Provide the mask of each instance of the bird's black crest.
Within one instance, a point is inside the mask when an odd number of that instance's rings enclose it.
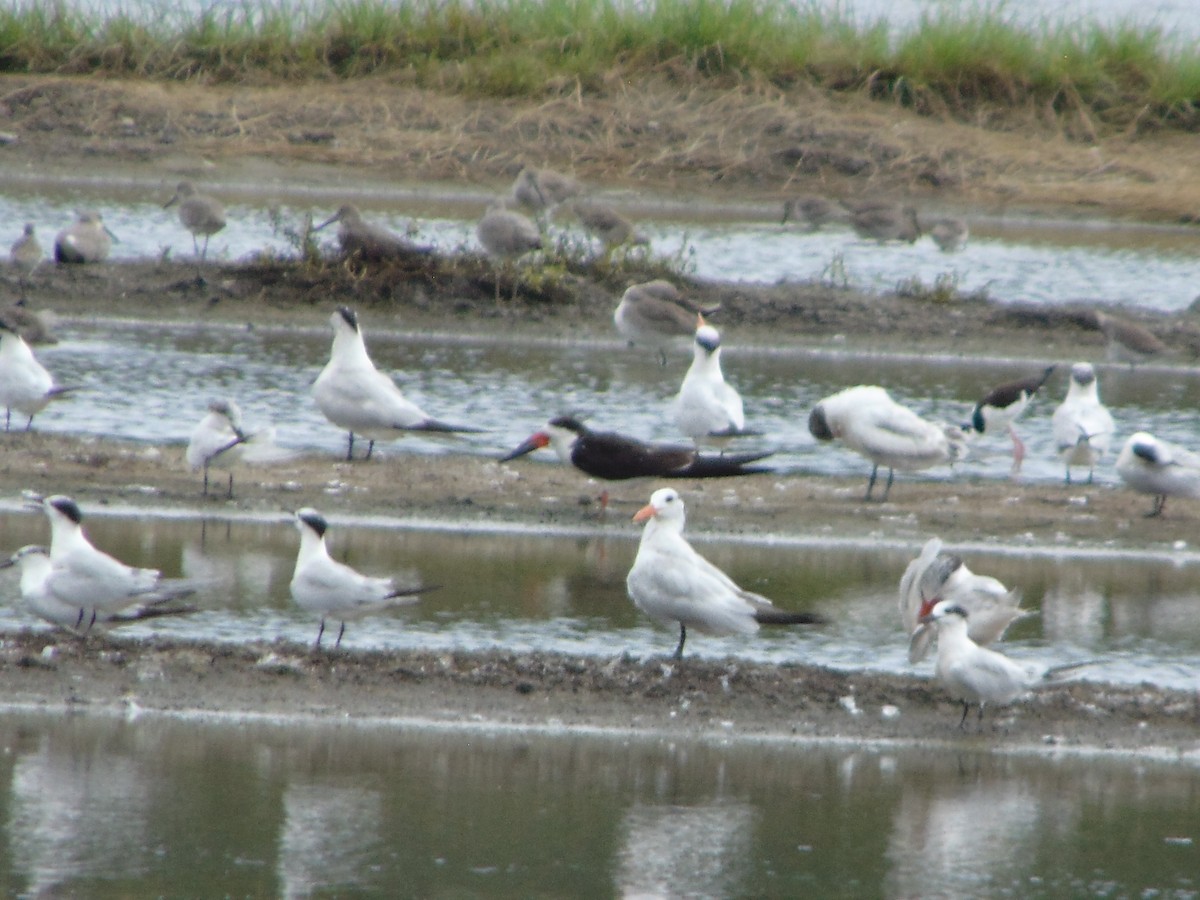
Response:
[[[298,515],[298,517],[316,533],[319,537],[323,537],[328,527],[326,519],[318,513],[309,511]]]
[[[1081,385],[1085,386],[1095,381],[1095,373],[1093,369],[1076,368],[1072,370],[1072,379]]]
[[[342,305],[337,308],[337,312],[350,327],[356,331],[359,329],[357,314],[349,307]]]
[[[587,428],[575,417],[568,415],[563,416],[558,416],[550,420],[549,425],[569,430],[577,434],[582,434]]]
[[[968,618],[968,613],[961,605],[953,605],[943,610],[943,615],[960,615],[964,620]]]
[[[810,414],[808,422],[808,427],[811,434],[818,440],[827,441],[834,439],[834,435],[828,424],[824,409],[819,403]]]
[[[718,333],[705,331],[704,333],[698,332],[694,341],[710,353],[715,352],[720,346],[720,337]]]
[[[1131,449],[1134,455],[1152,464],[1159,464],[1158,447],[1155,443],[1137,442],[1133,444]]]
[[[51,500],[49,503],[65,516],[77,524],[82,523],[82,512],[76,503],[72,499],[65,497],[58,497]]]

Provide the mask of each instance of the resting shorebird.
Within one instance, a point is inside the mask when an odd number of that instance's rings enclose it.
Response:
[[[696,332],[698,315],[710,315],[720,309],[720,305],[704,308],[686,298],[672,283],[663,279],[657,279],[652,281],[633,285],[627,288],[614,312],[614,323],[617,330],[631,345],[652,347],[657,350],[662,364],[666,364],[666,349],[682,344],[682,338],[693,338]]]
[[[826,224],[838,218],[838,209],[832,202],[825,198],[817,195],[802,195],[786,200],[784,204],[781,224],[786,224],[790,221],[804,222],[807,226],[809,231],[816,231]]]
[[[550,169],[534,169],[526,166],[518,174],[512,186],[510,197],[514,202],[539,216],[549,213],[557,206],[582,193],[582,186],[575,178]]]
[[[1072,366],[1067,396],[1052,415],[1052,429],[1058,454],[1066,464],[1066,484],[1071,484],[1070,470],[1072,465],[1085,465],[1089,467],[1088,484],[1093,483],[1095,465],[1107,452],[1115,430],[1114,419],[1099,399],[1097,381],[1093,366],[1085,362],[1077,362]]]
[[[909,660],[913,663],[919,662],[927,654],[934,630],[927,624],[920,624],[921,618],[929,613],[935,601],[946,600],[962,607],[969,613],[968,632],[971,639],[982,645],[988,645],[1000,639],[1011,623],[1029,614],[1020,608],[1021,592],[1017,590],[1010,591],[997,578],[973,573],[959,556],[942,552],[943,542],[935,536],[927,542],[918,557],[910,562],[901,578],[899,592],[899,609],[903,628],[910,637]]]
[[[982,435],[1007,430],[1013,442],[1013,458],[1012,475],[1017,475],[1020,471],[1026,448],[1013,427],[1013,422],[1023,413],[1034,396],[1054,371],[1056,367],[1052,365],[1044,369],[1041,374],[1002,384],[989,391],[975,406],[970,419],[963,427],[969,433],[973,431]]]
[[[1168,348],[1161,340],[1145,328],[1137,324],[1096,310],[1094,316],[1097,326],[1105,336],[1107,357],[1109,361],[1135,363],[1166,353]]]
[[[895,241],[913,243],[921,236],[922,230],[914,207],[890,203],[870,203],[852,209],[850,222],[853,228],[860,237],[880,242]]]
[[[226,227],[226,218],[224,208],[220,202],[210,195],[198,193],[191,181],[183,181],[178,184],[174,195],[164,205],[164,209],[178,203],[178,220],[191,234],[193,238],[194,252],[201,262],[205,261],[210,237]],[[198,236],[204,236],[203,250],[199,247]]]
[[[870,460],[873,464],[865,499],[870,501],[879,466],[886,466],[889,471],[882,502],[886,502],[893,482],[895,469],[918,470],[962,458],[967,452],[965,437],[957,427],[934,424],[894,401],[883,387],[858,385],[823,399],[815,406],[809,417],[809,431],[819,441],[841,440],[848,448]]]
[[[99,212],[92,210],[78,211],[76,222],[57,234],[55,242],[55,258],[57,262],[79,264],[101,262],[108,258],[113,237],[112,233],[104,224]]]
[[[432,253],[432,248],[417,245],[379,225],[366,221],[357,207],[351,204],[344,204],[331,217],[312,230],[318,231],[338,222],[338,242],[344,257],[356,257],[364,261],[370,262],[426,256]]]
[[[668,627],[678,625],[680,638],[672,657],[681,659],[689,627],[702,633],[720,635],[756,633],[761,625],[818,624],[825,620],[813,613],[793,612],[777,609],[767,598],[740,588],[723,572],[695,551],[684,537],[685,513],[683,501],[674,489],[662,488],[653,493],[648,504],[634,515],[633,522],[646,522],[636,557],[626,581],[628,594],[636,606],[656,622]]]
[[[1117,459],[1116,470],[1123,481],[1136,491],[1154,496],[1154,505],[1147,517],[1162,516],[1168,496],[1200,498],[1200,455],[1171,442],[1161,440],[1146,432],[1137,432],[1128,439]]]
[[[25,431],[30,429],[34,418],[50,401],[78,389],[73,387],[62,387],[55,385],[53,377],[36,358],[25,340],[0,317],[0,404],[6,409],[5,430],[10,430],[11,415],[14,410],[28,417]]]
[[[24,297],[28,279],[44,260],[43,250],[37,238],[34,223],[25,223],[22,235],[15,240],[11,246],[10,253],[10,260],[13,266],[17,269],[19,278],[19,287],[22,297]]]
[[[609,204],[597,201],[577,199],[571,204],[571,208],[588,234],[601,241],[604,246],[606,256],[611,256],[615,250],[625,245],[646,245],[650,243],[649,238],[637,229],[633,223]]]
[[[930,236],[937,246],[944,252],[957,252],[967,245],[969,237],[969,227],[965,220],[958,218],[949,218],[934,221],[929,229]]]
[[[720,362],[721,342],[719,332],[698,316],[698,326],[695,333],[693,362],[684,378],[681,388],[672,405],[674,418],[682,433],[692,439],[698,448],[705,443],[720,442],[733,437],[759,434],[746,431],[742,399],[736,390],[725,381]]]
[[[368,354],[356,313],[347,307],[341,306],[329,317],[334,333],[330,359],[313,384],[312,393],[318,407],[330,422],[348,432],[347,460],[352,460],[355,435],[367,437],[369,441],[366,459],[370,458],[376,440],[397,438],[410,431],[437,433],[467,433],[481,430],[467,426],[449,424],[433,418],[404,396],[393,380],[377,369]]]

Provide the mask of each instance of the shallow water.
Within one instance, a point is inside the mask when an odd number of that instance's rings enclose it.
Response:
[[[832,749],[787,742],[758,745],[570,734],[315,725],[306,727],[0,714],[0,805],[4,810],[0,877],[7,894],[25,896],[361,896],[614,897],[849,896],[1196,897],[1200,809],[1193,767],[1107,760],[1040,760],[951,751]]]
[[[131,327],[108,323],[64,326],[62,344],[37,349],[38,356],[61,384],[83,386],[86,390],[50,406],[34,421],[37,430],[110,435],[157,443],[185,443],[213,396],[237,399],[249,430],[274,425],[280,446],[344,454],[345,434],[326,422],[308,393],[329,354],[328,312],[313,310],[310,331],[153,325]],[[361,323],[375,363],[395,378],[407,396],[439,420],[480,426],[486,431],[452,438],[411,435],[376,448],[381,454],[464,452],[497,459],[553,416],[567,412],[579,414],[598,430],[614,430],[647,440],[680,442],[669,408],[689,364],[686,343],[664,368],[653,355],[631,350],[614,341],[578,343],[513,336],[494,341],[374,333],[369,310],[362,313]],[[724,352],[724,375],[743,395],[748,426],[764,436],[743,441],[740,449],[772,449],[771,465],[779,471],[868,476],[870,464],[853,453],[814,441],[807,428],[809,410],[823,397],[855,383],[884,383],[896,399],[934,421],[965,423],[975,403],[992,385],[1037,371],[1037,364],[947,356],[940,360],[899,354],[865,359],[835,354],[774,352],[770,347],[742,347],[727,333]],[[1117,422],[1117,433],[1095,476],[1102,483],[1118,484],[1112,465],[1123,441],[1137,429],[1190,446],[1200,448],[1200,370],[1099,366],[1100,392]],[[1067,366],[1055,374],[1017,426],[1029,450],[1022,473],[1028,482],[1062,482],[1064,471],[1055,454],[1050,418],[1066,391]],[[943,466],[918,475],[898,474],[901,485],[906,478],[1008,478],[1012,442],[1003,435],[975,441],[968,458],[953,469]],[[546,449],[515,466],[558,462]]]
[[[396,574],[404,584],[439,584],[416,605],[346,627],[344,646],[362,648],[547,651],[601,658],[624,652],[640,658],[669,655],[678,636],[654,627],[627,599],[624,580],[635,556],[639,527],[623,521],[572,537],[358,527],[335,521],[328,537],[334,556],[369,574]],[[1200,560],[1193,554],[1166,561],[1160,556],[1087,557],[1033,553],[1012,555],[973,550],[964,553],[970,567],[1023,591],[1024,605],[1039,613],[1013,626],[1003,650],[1015,658],[1040,666],[1096,658],[1084,677],[1109,683],[1151,683],[1190,690],[1200,683]],[[753,638],[689,636],[688,653],[706,657],[735,656],[761,662],[805,662],[843,669],[912,672],[896,606],[898,580],[919,546],[838,544],[770,545],[705,539],[700,550],[743,586],[771,597],[783,607],[820,611],[832,624],[819,628],[764,630]],[[106,518],[100,508],[85,511],[94,543],[127,562],[200,581],[200,614],[125,628],[129,635],[164,633],[189,638],[238,642],[284,638],[302,643],[316,639],[317,622],[292,604],[288,587],[299,541],[289,516],[274,522],[189,521]],[[32,512],[0,516],[0,549],[49,540],[44,515]],[[37,623],[16,604],[0,608],[0,631],[32,626]],[[15,572],[0,572],[1,597],[17,597]],[[932,660],[915,671],[931,673]]]

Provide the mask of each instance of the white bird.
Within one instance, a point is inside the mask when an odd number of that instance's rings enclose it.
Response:
[[[697,315],[709,315],[720,309],[720,304],[704,309],[688,299],[668,280],[657,279],[652,281],[633,285],[626,290],[614,312],[614,323],[617,330],[631,345],[648,346],[658,350],[661,364],[666,365],[666,350],[678,343],[682,345],[682,338],[694,338],[697,326]]]
[[[1039,671],[1022,665],[997,652],[978,645],[968,635],[968,613],[963,607],[949,601],[941,601],[933,606],[931,611],[921,619],[921,623],[935,625],[938,633],[937,678],[950,693],[952,698],[962,702],[964,711],[958,727],[963,728],[971,703],[978,704],[980,723],[986,703],[1006,705],[1033,688],[1055,682],[1060,676],[1092,663],[1080,662]]]
[[[0,561],[0,569],[16,566],[20,571],[20,593],[22,601],[28,610],[45,621],[78,635],[85,634],[78,606],[64,601],[47,589],[47,583],[53,571],[48,549],[42,546],[28,545],[18,549],[7,561]],[[167,605],[167,601],[175,597],[164,597],[141,603],[116,613],[98,613],[96,622],[111,625],[127,624],[157,617],[195,612],[196,607],[185,605]]]
[[[850,449],[872,461],[873,467],[865,499],[870,500],[879,466],[886,466],[890,470],[882,502],[886,501],[894,478],[894,469],[919,470],[946,462],[952,463],[965,456],[967,451],[965,438],[960,428],[931,423],[893,400],[884,388],[876,386],[855,386],[821,400],[813,409],[809,418],[809,432],[820,441],[839,439]]]
[[[292,597],[301,608],[320,616],[320,627],[315,646],[319,648],[328,618],[341,622],[335,648],[339,646],[347,622],[380,612],[390,607],[417,603],[419,594],[435,588],[431,586],[398,588],[392,578],[365,576],[329,556],[325,540],[327,521],[314,509],[305,507],[295,512],[295,524],[301,535],[299,551],[290,587]]]
[[[724,380],[721,364],[721,342],[719,333],[699,316],[694,342],[693,360],[672,406],[672,412],[676,423],[683,434],[692,438],[696,446],[733,437],[758,433],[746,431],[743,402],[738,392]]]
[[[0,404],[6,409],[5,430],[10,430],[11,415],[14,410],[28,417],[25,430],[29,430],[34,417],[52,400],[77,389],[73,387],[57,386],[49,372],[37,359],[26,341],[0,317]]]
[[[355,311],[340,305],[330,318],[334,334],[330,359],[314,383],[311,391],[318,407],[332,424],[349,431],[347,460],[352,460],[355,434],[370,439],[366,459],[370,458],[376,440],[396,438],[409,431],[444,433],[479,432],[476,428],[449,424],[432,418],[404,395],[392,380],[376,368],[368,354]]]
[[[958,555],[942,553],[943,542],[935,536],[925,544],[919,556],[909,563],[900,581],[899,608],[902,624],[906,634],[910,635],[909,662],[916,663],[924,658],[934,635],[934,629],[920,621],[937,602],[948,601],[965,609],[969,613],[968,633],[972,640],[986,646],[1000,639],[1011,623],[1030,614],[1020,608],[1021,592],[1017,590],[1010,591],[997,578],[973,573]]]
[[[756,633],[761,624],[817,624],[824,620],[813,613],[783,611],[775,608],[769,599],[741,588],[723,572],[696,552],[683,536],[685,521],[684,502],[673,488],[663,488],[652,493],[648,504],[634,515],[633,521],[646,523],[634,563],[627,577],[627,591],[634,604],[656,622],[668,627],[678,624],[680,636],[673,658],[681,659],[688,627],[706,634],[722,635]]]
[[[1072,366],[1067,396],[1052,415],[1052,429],[1057,451],[1066,464],[1066,484],[1071,484],[1070,470],[1073,465],[1089,466],[1088,484],[1093,483],[1095,466],[1107,452],[1115,430],[1113,417],[1099,399],[1097,379],[1093,366],[1086,362],[1077,362]]]
[[[1168,496],[1178,496],[1200,499],[1200,455],[1171,442],[1161,440],[1146,432],[1137,432],[1128,439],[1117,459],[1116,470],[1124,482],[1136,491],[1154,495],[1154,505],[1147,517],[1156,517],[1162,515]]]
[[[47,596],[75,611],[74,628],[86,634],[97,621],[105,621],[132,606],[161,603],[188,596],[195,592],[195,585],[182,579],[164,579],[158,570],[128,566],[93,546],[82,529],[82,512],[70,497],[55,495],[40,500],[38,504],[45,512],[52,526],[49,556],[51,571],[43,583]]]
[[[198,193],[191,182],[185,180],[178,184],[174,195],[164,205],[164,209],[178,203],[178,215],[180,222],[191,234],[193,238],[194,251],[202,263],[206,258],[210,237],[225,228],[227,223],[224,207],[218,200],[209,195]],[[204,238],[203,250],[199,247],[198,238],[201,234]]]
[[[55,241],[55,258],[57,262],[79,264],[101,262],[107,259],[110,251],[113,235],[104,223],[99,212],[92,210],[78,211],[76,221],[58,234]]]
[[[243,429],[240,409],[234,400],[213,400],[208,405],[206,414],[192,432],[185,454],[188,465],[194,470],[203,469],[203,495],[208,495],[210,467],[216,467],[229,471],[227,498],[233,496],[233,466],[243,457],[247,435]]]

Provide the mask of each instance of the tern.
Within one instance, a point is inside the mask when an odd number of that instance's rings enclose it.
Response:
[[[339,648],[347,621],[357,620],[392,607],[417,603],[419,594],[435,589],[435,586],[397,587],[392,578],[365,576],[329,556],[325,540],[328,523],[315,509],[306,507],[295,512],[295,523],[301,537],[297,559],[290,587],[292,597],[302,609],[320,616],[320,625],[315,646],[319,649],[328,618],[341,623],[334,649]]]
[[[703,316],[699,316],[694,342],[693,361],[672,406],[674,418],[682,433],[693,439],[698,448],[704,443],[746,435],[757,435],[758,432],[746,431],[742,398],[736,390],[725,381],[721,365],[721,339],[717,330],[704,322]]]
[[[312,393],[319,409],[331,423],[348,431],[347,460],[352,460],[356,433],[369,439],[366,459],[370,459],[376,439],[393,439],[411,431],[438,433],[475,433],[481,429],[445,423],[431,417],[405,396],[391,379],[376,368],[368,354],[356,313],[346,306],[339,306],[330,318],[334,334],[330,359],[313,384]]]
[[[1086,362],[1077,362],[1072,366],[1067,396],[1052,415],[1052,430],[1058,454],[1064,460],[1066,467],[1066,484],[1071,485],[1071,465],[1085,465],[1089,467],[1088,484],[1093,483],[1095,465],[1107,452],[1115,430],[1113,417],[1099,399],[1097,379],[1093,366]]]
[[[195,585],[183,579],[164,579],[157,569],[131,567],[94,547],[82,528],[82,512],[73,499],[62,495],[54,495],[37,501],[52,525],[49,557],[51,571],[43,583],[47,596],[75,611],[74,629],[86,634],[97,621],[105,621],[132,606],[155,604],[183,598],[195,593]]]
[[[1146,432],[1137,432],[1127,440],[1117,459],[1116,470],[1123,481],[1137,492],[1154,495],[1154,505],[1147,517],[1162,516],[1168,496],[1200,498],[1200,455],[1171,442],[1161,440]]]
[[[552,419],[538,431],[501,459],[503,463],[548,446],[553,449],[561,461],[571,465],[588,475],[606,480],[623,480],[648,476],[666,478],[699,478],[726,477],[767,472],[769,468],[749,465],[768,456],[770,452],[702,456],[693,447],[647,443],[617,433],[593,431],[572,416],[560,416]]]
[[[969,433],[973,431],[981,435],[1007,430],[1013,442],[1013,458],[1012,475],[1018,475],[1025,455],[1025,446],[1013,426],[1013,422],[1022,415],[1033,398],[1057,367],[1052,365],[1045,368],[1042,373],[999,385],[992,389],[975,405],[969,421],[962,427]]]
[[[680,638],[672,658],[681,659],[688,629],[714,635],[749,634],[756,633],[761,625],[820,624],[825,620],[814,613],[786,611],[776,608],[769,599],[741,588],[723,572],[695,551],[684,537],[685,503],[673,488],[655,490],[647,504],[634,515],[633,522],[646,522],[635,560],[626,580],[628,594],[637,607],[655,621],[667,627],[678,625]]]
[[[213,400],[208,405],[208,411],[192,433],[185,454],[187,463],[194,470],[203,468],[203,495],[208,495],[210,467],[215,467],[229,470],[229,477],[227,497],[233,498],[233,465],[242,457],[247,436],[243,429],[240,409],[234,400]]]
[[[50,401],[76,390],[78,388],[57,386],[49,372],[37,359],[24,339],[0,316],[0,404],[6,409],[5,430],[10,430],[11,416],[14,410],[28,417],[25,430],[30,430],[34,418]]]
[[[893,482],[895,469],[918,470],[960,459],[967,453],[965,437],[957,427],[934,424],[894,401],[883,387],[858,385],[821,400],[814,408],[809,417],[809,431],[819,441],[839,439],[850,449],[874,463],[865,499],[870,501],[880,465],[888,467],[888,479],[881,502],[886,502]]]
[[[673,284],[663,279],[632,285],[626,290],[614,312],[614,323],[617,330],[631,345],[652,347],[658,351],[662,365],[666,365],[666,350],[681,342],[683,337],[693,338],[696,332],[698,315],[711,315],[720,309],[720,304],[705,309],[687,299]]]
[[[165,209],[178,203],[178,215],[180,222],[191,234],[193,238],[194,252],[201,262],[205,261],[210,237],[226,227],[226,216],[222,204],[212,196],[198,193],[191,182],[185,180],[178,184],[174,195],[163,205]],[[198,238],[201,234],[204,239],[203,249],[199,247]]]
[[[900,581],[899,608],[902,624],[906,634],[910,635],[909,661],[914,664],[926,657],[935,629],[919,620],[930,612],[935,601],[945,600],[962,607],[969,613],[968,634],[973,641],[986,646],[1000,639],[1011,623],[1031,613],[1020,608],[1021,592],[1017,590],[1010,591],[996,578],[972,572],[959,556],[942,552],[943,542],[935,536],[927,541],[919,556],[909,563]]]
[[[77,221],[57,234],[55,242],[55,258],[57,262],[79,264],[105,261],[109,254],[113,237],[112,233],[103,222],[99,212],[92,210],[85,210],[77,212]]]
[[[968,635],[968,612],[960,605],[943,600],[933,604],[929,612],[921,617],[921,624],[936,626],[938,637],[936,677],[949,691],[952,698],[962,702],[964,711],[958,727],[963,728],[971,703],[979,705],[978,717],[981,724],[985,704],[1006,705],[1035,687],[1042,686],[1061,680],[1062,676],[1092,662],[1080,662],[1039,671],[1022,665],[995,651],[980,646]]]
[[[364,261],[370,262],[426,256],[432,253],[432,248],[416,245],[383,227],[365,220],[357,207],[351,204],[344,204],[331,217],[312,230],[318,231],[338,222],[338,239],[343,255],[347,257],[357,257]]]
[[[47,588],[53,569],[48,550],[42,546],[28,545],[18,549],[7,561],[0,561],[0,569],[18,566],[20,571],[20,592],[23,603],[31,612],[47,622],[78,635],[84,635],[78,605],[63,601]],[[110,625],[127,624],[164,616],[185,614],[197,611],[195,606],[166,604],[175,597],[165,597],[140,603],[119,612],[98,614],[95,622]]]

